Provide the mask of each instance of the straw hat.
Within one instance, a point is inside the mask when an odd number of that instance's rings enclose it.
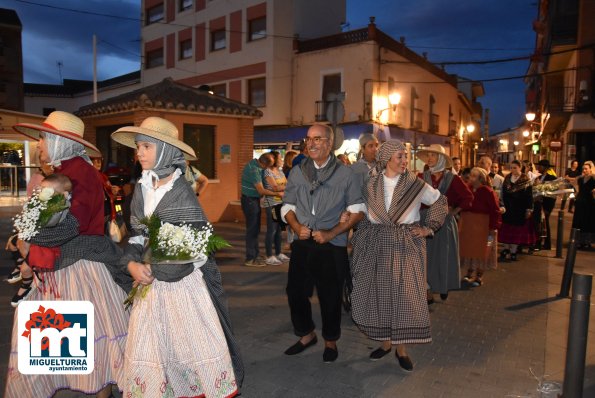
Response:
[[[82,120],[73,114],[61,111],[54,111],[49,115],[41,125],[29,123],[20,123],[13,126],[14,130],[34,140],[39,140],[41,132],[45,132],[64,137],[84,145],[89,156],[101,156],[100,151],[91,143],[83,139],[84,129],[84,124]]]
[[[123,127],[112,133],[111,138],[115,141],[121,144],[129,147],[136,148],[135,138],[136,134],[142,134],[151,137],[169,144],[179,149],[184,153],[184,157],[188,160],[196,160],[195,151],[189,145],[178,139],[178,131],[174,124],[169,121],[159,117],[148,117],[142,122],[140,126],[129,126]]]
[[[442,145],[436,144],[432,144],[427,148],[417,151],[417,157],[425,163],[427,164],[428,156],[429,153],[436,153],[442,155],[446,160],[446,168],[452,167],[452,159],[446,153],[445,149]]]

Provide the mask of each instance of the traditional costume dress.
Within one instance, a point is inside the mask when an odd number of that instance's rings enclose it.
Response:
[[[460,269],[459,246],[459,237],[457,221],[454,215],[449,212],[442,226],[433,237],[427,240],[427,277],[430,290],[445,295],[450,290],[460,289]],[[464,211],[471,207],[474,195],[460,177],[447,170],[450,160],[445,154],[444,148],[439,145],[432,145],[428,149],[418,152],[418,157],[425,161],[424,153],[431,152],[439,153],[439,159],[437,165],[419,176],[432,187],[439,190],[441,194],[446,196],[450,209],[459,208]],[[441,176],[436,175],[441,172]]]
[[[394,344],[427,343],[431,341],[430,321],[426,297],[426,238],[413,236],[412,229],[421,226],[435,231],[440,228],[448,211],[446,198],[437,190],[425,183],[408,170],[394,178],[387,177],[383,171],[387,161],[398,148],[406,149],[397,141],[387,141],[380,149],[376,175],[371,176],[364,190],[368,217],[360,222],[353,238],[353,258],[352,267],[353,289],[351,296],[353,320],[361,331],[373,340],[390,341]],[[429,206],[425,219],[420,224],[420,208],[422,204]]]
[[[591,174],[581,176],[577,179],[578,191],[575,201],[575,209],[573,217],[572,228],[580,229],[580,235],[579,244],[587,249],[593,241],[595,230],[595,199],[593,195],[593,191],[595,188],[595,176]]]
[[[96,169],[92,166],[83,146],[87,146],[87,152],[98,153],[95,147],[82,139],[84,128],[83,121],[70,114],[58,111],[50,114],[43,125],[20,124],[15,126],[16,130],[38,140],[40,131],[44,132],[49,154],[56,171],[69,177],[73,185],[70,213],[63,222],[54,227],[42,229],[30,242],[40,246],[60,247],[60,257],[52,274],[43,278],[52,280],[52,288],[41,287],[35,290],[24,300],[58,300],[89,301],[94,305],[95,327],[95,363],[93,372],[87,375],[71,374],[23,375],[17,369],[17,344],[20,333],[18,329],[18,307],[15,313],[5,398],[40,397],[52,397],[59,389],[68,389],[93,395],[109,384],[120,384],[128,326],[128,315],[121,305],[127,294],[114,282],[110,273],[113,269],[106,262],[117,263],[122,253],[103,233],[103,194],[102,185]]]
[[[460,239],[460,251],[461,267],[468,270],[467,276],[471,276],[475,270],[479,279],[484,270],[490,266],[488,259],[491,253],[493,246],[498,243],[489,240],[490,232],[499,229],[501,222],[501,215],[497,195],[489,186],[481,185],[473,192],[474,196],[473,203],[470,209],[461,212],[459,235]]]
[[[501,199],[506,210],[502,216],[502,224],[498,234],[498,239],[500,243],[514,245],[533,245],[536,240],[535,232],[531,218],[527,219],[527,213],[533,210],[533,199],[531,179],[525,174],[521,174],[518,178],[509,173],[505,179],[502,188],[502,194]]]
[[[153,264],[151,271],[155,278],[145,297],[136,296],[130,318],[129,334],[124,366],[124,396],[145,397],[231,397],[236,395],[243,375],[243,367],[231,329],[219,272],[213,257],[205,258],[185,264]],[[202,228],[207,223],[207,219],[191,187],[182,176],[186,164],[181,150],[153,136],[136,133],[136,140],[156,143],[158,147],[158,163],[153,170],[144,170],[134,192],[131,207],[131,237],[122,262],[124,266],[130,261],[142,262],[146,232],[141,220],[147,216],[154,215],[162,221],[176,225],[183,223]],[[185,152],[193,157],[194,150],[177,140],[177,130],[171,123],[159,118],[149,117],[138,127],[123,127],[112,135],[113,140],[128,146],[134,145],[135,131],[148,132],[173,128],[168,138],[183,147]],[[158,172],[162,178],[172,175],[171,180],[156,189],[153,184],[160,179]]]

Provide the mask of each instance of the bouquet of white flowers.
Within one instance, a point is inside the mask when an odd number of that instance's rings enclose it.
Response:
[[[22,212],[13,218],[14,231],[18,233],[18,238],[27,241],[38,234],[40,228],[55,226],[65,218],[70,204],[63,194],[55,192],[53,188],[46,187],[33,193],[30,199],[25,202]]]
[[[575,192],[573,188],[569,181],[564,178],[558,178],[555,180],[549,181],[539,184],[533,185],[533,197],[539,197],[539,196],[555,198],[559,195]]]
[[[213,233],[213,227],[209,222],[199,229],[187,224],[176,225],[161,221],[157,216],[153,215],[140,221],[147,227],[148,241],[143,256],[143,262],[151,265],[184,264],[202,260],[220,249],[230,246],[228,242]],[[135,296],[139,293],[144,299],[151,285],[143,286],[137,285],[132,290],[124,302],[126,310],[132,304]]]

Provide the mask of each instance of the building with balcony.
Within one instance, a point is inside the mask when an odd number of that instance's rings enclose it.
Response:
[[[21,111],[24,109],[23,98],[23,74],[22,43],[21,36],[22,24],[15,10],[0,8],[0,108],[16,111]]]
[[[539,155],[543,158],[548,158],[556,167],[556,172],[561,173],[568,167],[573,159],[578,159],[579,163],[595,158],[595,104],[593,100],[595,79],[594,69],[595,61],[595,26],[592,19],[595,14],[595,2],[588,0],[540,0],[537,18],[532,24],[536,34],[535,51],[530,63],[526,79],[527,89],[526,93],[527,111],[534,120],[528,121],[528,125],[536,136],[531,145],[539,144]]]
[[[401,139],[415,150],[431,144],[442,144],[452,156],[462,157],[464,164],[474,164],[476,145],[480,138],[482,107],[476,100],[484,94],[483,85],[447,73],[407,47],[403,39],[398,41],[381,31],[372,20],[366,28],[308,40],[296,40],[295,47],[291,116],[292,125],[299,126],[327,120],[329,115],[328,107],[339,92],[344,98],[338,122],[343,129],[347,141],[352,141],[352,147],[346,146],[346,151],[357,150],[357,137],[364,131],[375,131],[382,139],[393,138]],[[257,129],[255,141],[266,139],[266,129]],[[422,165],[412,164],[412,169],[419,169]]]
[[[346,16],[346,0],[285,0],[281,1],[245,0],[231,1],[208,0],[142,0],[143,25],[142,30],[142,46],[144,57],[142,68],[142,85],[151,85],[167,77],[184,84],[196,87],[207,84],[215,94],[257,107],[263,112],[263,116],[256,125],[289,125],[292,105],[293,45],[294,38],[310,38],[339,33]]]

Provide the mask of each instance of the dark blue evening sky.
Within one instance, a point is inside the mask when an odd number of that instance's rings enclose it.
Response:
[[[407,45],[419,53],[427,51],[430,61],[451,61],[486,60],[531,54],[535,38],[530,26],[536,15],[536,0],[347,0],[347,20],[352,30],[367,25],[369,16],[375,16],[378,27],[395,38],[405,35]],[[0,0],[0,7],[16,9],[23,24],[23,51],[26,82],[45,83],[60,83],[57,62],[62,62],[62,78],[92,79],[92,34],[98,34],[98,79],[109,78],[139,69],[140,22],[131,20],[110,18],[62,11],[12,0]],[[491,111],[490,130],[494,132],[517,125],[524,117],[524,87],[522,79],[485,83],[486,95],[480,102]],[[140,0],[30,0],[37,3],[115,15],[136,19],[140,14]],[[446,71],[474,79],[487,79],[521,75],[526,72],[528,61],[501,64],[448,66]]]

